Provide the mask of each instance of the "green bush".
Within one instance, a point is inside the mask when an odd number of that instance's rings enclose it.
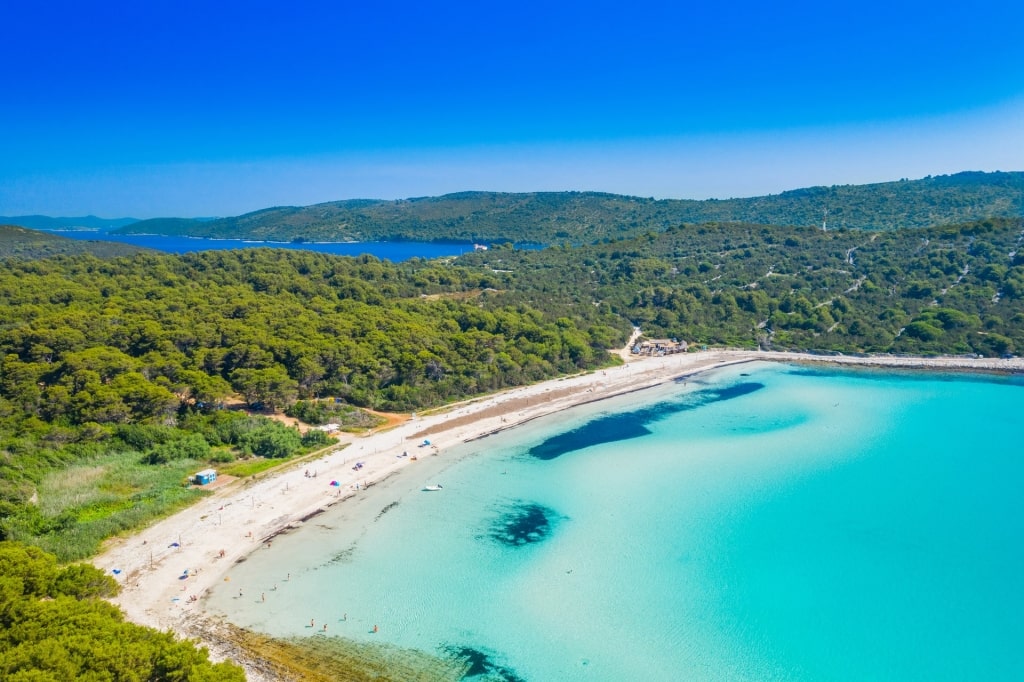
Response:
[[[302,445],[300,434],[295,430],[269,420],[265,425],[249,434],[245,440],[245,447],[254,455],[267,458],[286,458],[298,451]]]
[[[143,462],[149,464],[162,464],[177,460],[189,459],[199,461],[203,461],[208,458],[210,451],[210,446],[201,434],[189,434],[176,440],[159,445],[144,456]]]
[[[304,447],[309,447],[326,445],[334,441],[325,431],[317,429],[311,429],[301,437],[301,445]]]

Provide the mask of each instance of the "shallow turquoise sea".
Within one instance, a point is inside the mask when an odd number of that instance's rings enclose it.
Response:
[[[553,416],[414,463],[400,474],[333,509],[233,569],[230,582],[212,595],[208,606],[238,624],[280,636],[337,637],[395,645],[474,661],[469,679],[552,681],[695,680],[1024,680],[1024,464],[1020,439],[1024,384],[1019,378],[815,369],[759,362],[712,372]],[[420,490],[432,482],[444,485],[438,493]]]

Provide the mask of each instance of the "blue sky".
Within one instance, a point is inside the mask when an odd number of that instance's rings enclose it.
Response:
[[[969,170],[1024,170],[1024,4],[1013,0],[962,2],[736,2],[718,7],[696,2],[333,2],[196,2],[185,0],[30,2],[0,1],[0,215],[227,216],[274,205],[300,205],[345,198],[399,198],[468,190],[595,190],[647,196],[685,198],[752,196],[805,186],[874,182]]]

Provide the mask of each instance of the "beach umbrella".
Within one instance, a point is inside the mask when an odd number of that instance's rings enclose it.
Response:
[[[332,486],[340,486],[340,483],[336,480],[332,480],[330,484]]]

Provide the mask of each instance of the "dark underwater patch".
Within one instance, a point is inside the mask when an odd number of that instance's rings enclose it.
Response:
[[[486,537],[504,546],[517,547],[540,542],[550,536],[557,515],[553,510],[535,503],[517,502],[501,511],[497,518],[485,534]]]
[[[622,414],[611,415],[594,420],[574,430],[556,435],[529,449],[529,455],[542,460],[552,460],[564,454],[599,444],[627,440],[644,436],[652,433],[638,417],[639,411]]]
[[[678,413],[693,410],[710,404],[740,397],[764,388],[764,384],[757,382],[743,382],[731,386],[698,390],[675,401],[664,401],[634,411],[604,416],[593,420],[574,430],[556,435],[535,446],[528,451],[529,455],[542,460],[552,460],[564,454],[596,445],[641,437],[651,433],[647,425]]]
[[[384,507],[377,515],[374,519],[374,522],[378,521],[384,514],[391,510],[395,508],[399,503],[398,501],[393,501]]]
[[[356,545],[354,542],[352,545],[332,555],[325,565],[328,565],[344,563],[350,563],[353,559],[356,549]]]
[[[465,646],[450,645],[443,648],[446,654],[468,665],[468,669],[462,678],[464,680],[485,676],[489,679],[499,682],[526,682],[512,668],[494,663],[488,654],[476,648]]]

